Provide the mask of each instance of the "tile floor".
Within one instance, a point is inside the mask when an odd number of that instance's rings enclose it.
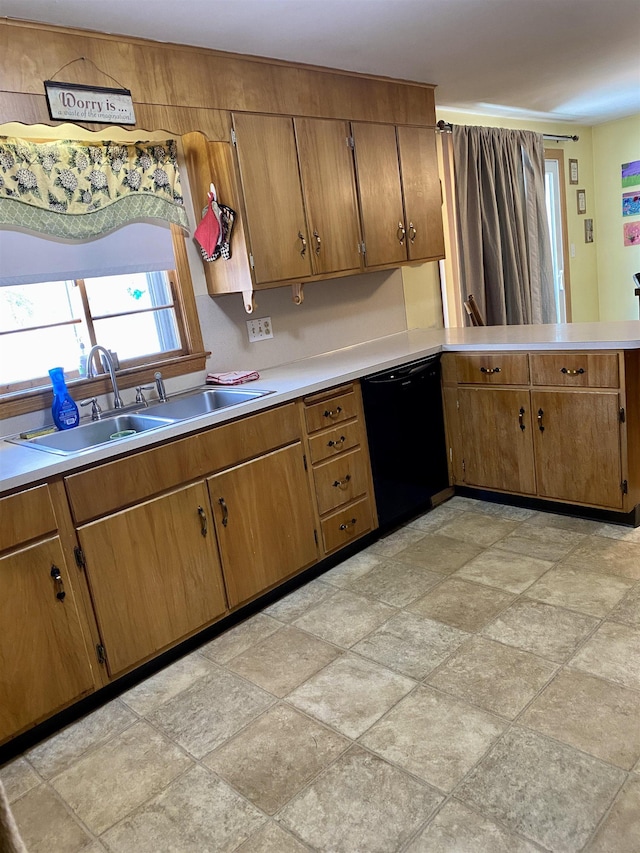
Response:
[[[640,531],[456,497],[354,556],[1,768],[0,774],[30,853],[196,853],[234,851],[241,853],[377,853],[531,853],[535,851],[640,852]]]

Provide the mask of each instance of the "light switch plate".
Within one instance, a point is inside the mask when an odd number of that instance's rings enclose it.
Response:
[[[273,338],[273,333],[271,319],[270,317],[264,317],[262,318],[253,318],[246,321],[248,333],[249,342],[253,342],[266,339]]]

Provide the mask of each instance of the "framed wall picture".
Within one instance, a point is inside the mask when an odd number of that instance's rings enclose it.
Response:
[[[593,243],[594,239],[593,232],[593,219],[587,217],[584,221],[585,235],[585,243]]]
[[[578,172],[578,160],[569,158],[568,162],[569,164],[569,183],[573,185],[577,185],[579,181]]]
[[[580,215],[586,213],[586,190],[580,189],[576,191],[577,193],[577,213]]]

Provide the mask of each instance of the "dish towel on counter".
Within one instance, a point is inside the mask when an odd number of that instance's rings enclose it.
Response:
[[[236,385],[255,380],[259,378],[259,373],[256,371],[233,371],[221,373],[211,373],[207,374],[206,383],[209,384]]]

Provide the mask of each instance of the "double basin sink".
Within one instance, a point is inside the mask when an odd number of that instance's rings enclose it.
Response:
[[[245,403],[273,392],[270,391],[233,388],[213,388],[207,387],[170,397],[165,403],[154,403],[146,407],[139,406],[136,411],[105,416],[101,420],[89,422],[70,429],[27,438],[13,437],[8,441],[61,455],[73,454],[108,443],[124,441],[134,435]]]

